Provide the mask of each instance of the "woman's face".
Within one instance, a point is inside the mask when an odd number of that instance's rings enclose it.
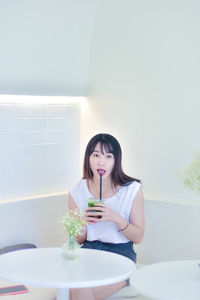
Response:
[[[105,148],[103,147],[102,151],[101,148],[101,144],[99,143],[97,143],[94,150],[91,154],[89,159],[90,167],[93,173],[93,176],[98,179],[100,178],[100,173],[102,173],[102,179],[104,180],[110,178],[115,163],[114,159],[114,155],[111,153],[106,152]],[[102,152],[103,149],[103,154]]]

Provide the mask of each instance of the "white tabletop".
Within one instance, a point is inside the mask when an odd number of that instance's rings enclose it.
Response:
[[[135,272],[132,277],[133,281],[132,282],[135,288],[142,294],[153,299],[158,300],[200,300],[200,268],[198,265],[200,261],[169,261],[150,265],[142,268]]]
[[[63,288],[70,288],[100,286],[114,283],[122,281],[130,277],[130,276],[135,269],[135,264],[129,259],[123,256],[109,252],[90,249],[81,249],[80,259],[76,260],[67,260],[62,257],[60,248],[38,248],[34,249],[27,249],[8,253],[0,256],[0,278],[14,282],[24,284],[34,285],[42,287]]]

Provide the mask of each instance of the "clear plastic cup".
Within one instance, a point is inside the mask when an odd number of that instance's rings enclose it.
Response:
[[[99,204],[99,203],[103,204],[104,202],[105,201],[101,201],[97,199],[91,198],[89,198],[88,201],[88,207],[94,207],[94,204]],[[101,210],[89,210],[90,213],[90,211],[93,212],[101,212]],[[97,218],[101,218],[101,216],[96,216]]]

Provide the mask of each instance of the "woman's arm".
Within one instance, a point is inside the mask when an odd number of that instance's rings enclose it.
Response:
[[[143,195],[142,188],[140,188],[136,195],[132,204],[130,215],[130,222],[128,226],[124,231],[123,229],[128,225],[127,220],[126,220],[122,217],[118,220],[117,225],[119,229],[126,237],[134,243],[138,243],[142,242],[144,233],[145,222],[144,211],[144,199]]]
[[[101,207],[102,212],[98,212],[90,213],[94,216],[100,215],[103,217],[100,219],[98,219],[94,222],[100,222],[105,220],[113,222],[117,225],[119,229],[127,238],[128,239],[134,243],[139,243],[142,241],[144,233],[144,199],[143,195],[142,188],[140,188],[135,197],[133,201],[130,213],[129,222],[119,214],[107,206],[103,204],[96,204],[95,206]]]
[[[79,209],[75,203],[75,202],[72,197],[70,193],[68,195],[68,205],[69,211],[72,210],[74,210]],[[84,234],[78,235],[77,234],[76,241],[80,244],[81,244],[86,240],[87,236],[87,231],[85,226],[83,233]]]

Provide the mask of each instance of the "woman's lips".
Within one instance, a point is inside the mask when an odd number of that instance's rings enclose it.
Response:
[[[104,175],[106,171],[103,169],[97,169],[98,174],[100,175]]]

